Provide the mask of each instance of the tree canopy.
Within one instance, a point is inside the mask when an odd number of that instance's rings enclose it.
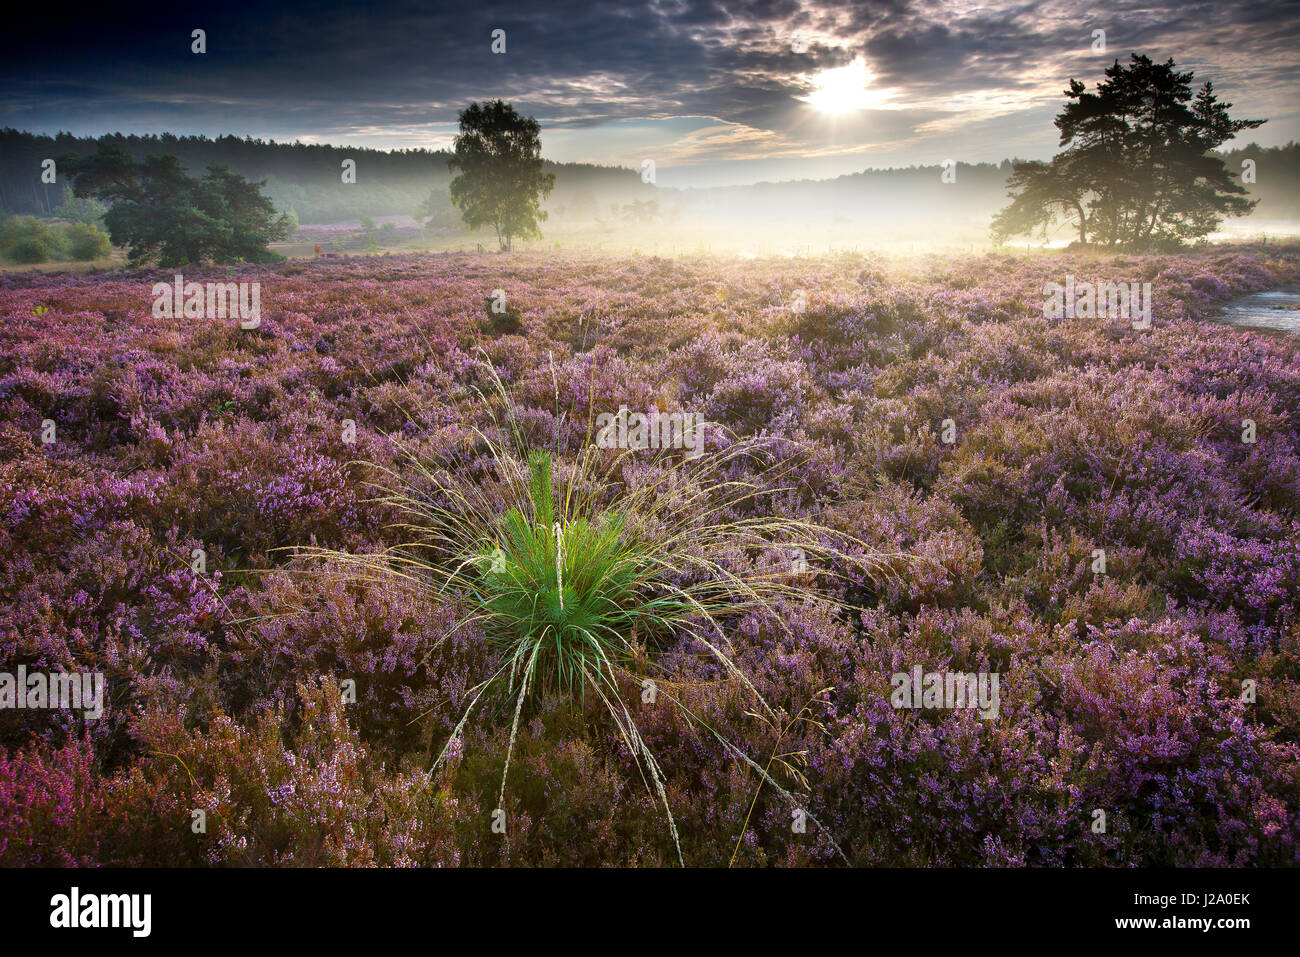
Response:
[[[1241,130],[1258,128],[1265,120],[1232,120],[1228,112],[1232,104],[1219,101],[1209,81],[1193,94],[1193,72],[1178,72],[1172,59],[1160,64],[1135,53],[1127,66],[1115,61],[1091,94],[1082,82],[1072,79],[1066,94],[1069,101],[1055,120],[1063,150],[1050,161],[1017,163],[1008,182],[1012,202],[994,218],[992,233],[999,242],[1067,221],[1077,228],[1080,242],[1136,249],[1160,248],[1205,238],[1227,216],[1246,215],[1255,204],[1215,150]]]
[[[271,201],[261,194],[261,186],[222,166],[212,166],[200,180],[188,176],[175,156],[152,155],[137,163],[120,145],[104,139],[92,156],[60,158],[59,165],[72,175],[74,195],[79,198],[95,197],[112,205],[102,218],[115,245],[129,246],[129,261],[134,265],[154,261],[163,266],[235,261],[264,262],[278,258],[266,244],[286,237],[291,221],[283,214],[277,215]]]
[[[534,118],[521,116],[509,105],[498,99],[482,105],[473,103],[459,114],[460,132],[454,141],[454,154],[448,163],[450,171],[460,170],[449,186],[452,202],[461,209],[464,222],[473,229],[489,226],[495,227],[500,250],[511,250],[513,238],[541,238],[540,222],[547,219],[547,213],[540,208],[540,201],[551,193],[555,182],[554,174],[544,172],[540,151],[539,125]]]

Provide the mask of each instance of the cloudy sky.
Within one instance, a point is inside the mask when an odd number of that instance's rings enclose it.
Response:
[[[1057,142],[1051,122],[1071,76],[1094,84],[1110,61],[1136,51],[1192,69],[1235,105],[1234,116],[1270,119],[1249,137],[1267,145],[1300,139],[1300,4],[1295,0],[1170,0],[974,2],[967,0],[477,0],[455,3],[429,2],[197,3],[171,6],[102,1],[82,9],[73,3],[25,4],[5,12],[0,44],[0,125],[35,131],[222,133],[389,148],[449,146],[458,111],[472,100],[502,97],[542,122],[544,154],[550,159],[634,166],[654,158],[660,185],[702,185],[838,175],[864,168],[1050,156]],[[191,53],[191,32],[206,30],[207,53]],[[505,54],[492,53],[492,33],[505,30]],[[1096,30],[1105,31],[1105,53],[1094,52]]]

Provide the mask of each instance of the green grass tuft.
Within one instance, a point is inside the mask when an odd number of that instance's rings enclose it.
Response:
[[[657,670],[654,651],[673,641],[691,638],[717,662],[719,675],[751,697],[755,715],[774,723],[779,716],[756,690],[730,654],[727,624],[758,610],[785,627],[774,605],[781,598],[830,600],[812,589],[812,577],[761,557],[798,551],[823,577],[834,578],[851,565],[878,578],[897,568],[902,555],[883,555],[807,520],[763,514],[763,504],[792,489],[780,483],[797,467],[789,458],[779,465],[762,440],[731,443],[696,459],[668,450],[640,463],[637,450],[599,450],[590,438],[575,460],[560,464],[550,451],[528,449],[504,386],[489,365],[497,405],[505,410],[496,430],[509,444],[479,431],[495,466],[496,482],[463,479],[407,450],[403,469],[381,469],[377,500],[405,515],[402,544],[379,553],[355,554],[313,548],[303,551],[383,582],[398,581],[464,605],[460,626],[476,623],[497,651],[495,671],[471,691],[468,705],[431,770],[436,771],[480,704],[495,700],[514,711],[498,803],[504,804],[506,780],[524,707],[548,696],[584,708],[589,693],[598,698],[649,787],[663,805],[680,860],[681,851],[662,772],[640,734],[625,695],[648,680],[690,721],[706,728],[741,762],[793,803],[797,800],[758,764],[704,723],[674,693],[673,682]]]

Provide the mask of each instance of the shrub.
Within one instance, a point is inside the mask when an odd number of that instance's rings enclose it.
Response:
[[[6,254],[13,262],[21,264],[33,264],[47,262],[50,258],[50,252],[47,242],[37,237],[22,237],[7,247]]]
[[[108,233],[95,224],[78,222],[67,227],[69,242],[68,250],[71,258],[78,261],[88,261],[106,257],[111,254],[112,247]]]
[[[54,257],[60,246],[59,239],[51,228],[35,217],[9,217],[0,227],[0,253],[15,263],[26,264],[43,263]]]

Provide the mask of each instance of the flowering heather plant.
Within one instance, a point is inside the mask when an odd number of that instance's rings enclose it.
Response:
[[[169,272],[0,275],[0,670],[101,671],[107,683],[103,717],[89,722],[76,710],[0,709],[0,864],[340,863],[625,865],[682,861],[708,865],[1274,865],[1300,861],[1300,350],[1295,339],[1213,321],[1224,299],[1300,280],[1300,247],[1268,244],[1158,256],[1028,255],[731,259],[512,254],[338,258],[196,271],[186,279],[262,283],[262,325],[152,316],[150,287]],[[591,422],[622,407],[700,413],[713,422],[704,453],[592,448]],[[889,675],[915,668],[1001,674],[999,716],[892,707]],[[1042,286],[1065,279],[1153,284],[1151,328],[1114,318],[1044,318]],[[506,290],[512,328],[485,323],[484,300]],[[490,828],[493,809],[508,812],[508,842]],[[192,810],[208,812],[207,835],[189,830]],[[792,831],[794,809],[823,825]]]

